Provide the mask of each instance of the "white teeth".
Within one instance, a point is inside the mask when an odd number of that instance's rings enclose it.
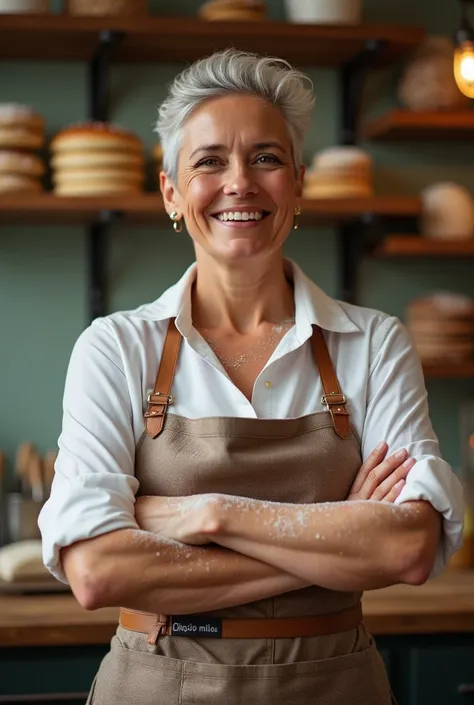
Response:
[[[218,214],[217,218],[222,221],[237,221],[260,220],[263,218],[263,214],[261,211],[253,212],[226,212]]]

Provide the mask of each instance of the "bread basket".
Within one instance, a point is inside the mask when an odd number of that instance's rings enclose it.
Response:
[[[67,10],[70,15],[79,16],[95,16],[99,17],[104,16],[136,16],[138,17],[148,15],[147,0],[68,0],[67,6]]]

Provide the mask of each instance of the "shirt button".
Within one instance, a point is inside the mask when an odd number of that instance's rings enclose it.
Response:
[[[267,380],[266,382],[265,380],[265,387],[268,389],[272,388],[272,384],[271,381]]]

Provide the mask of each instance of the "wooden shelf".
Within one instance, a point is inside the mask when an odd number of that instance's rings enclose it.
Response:
[[[403,235],[393,234],[387,236],[379,246],[374,251],[373,256],[378,258],[415,257],[474,257],[474,237],[468,240],[463,240],[443,241],[426,238],[418,235]]]
[[[153,192],[126,196],[94,197],[58,197],[50,193],[26,195],[17,194],[0,196],[0,226],[15,224],[69,224],[84,225],[98,218],[103,211],[115,211],[121,214],[125,223],[148,225],[165,224],[167,219],[160,194]],[[398,217],[417,217],[421,209],[420,199],[411,197],[381,197],[366,199],[350,199],[302,200],[302,225],[332,225],[354,220],[364,214],[368,213]]]
[[[191,17],[103,18],[84,18],[55,15],[36,16],[4,15],[0,17],[0,59],[91,60],[97,47],[99,32],[104,29],[125,33],[115,56],[118,61],[148,61],[187,62],[229,46],[236,46],[240,49],[266,54],[281,56],[299,65],[340,66],[357,56],[370,40],[381,40],[384,45],[379,57],[380,64],[393,61],[420,43],[425,35],[424,29],[408,26],[373,25],[344,26],[300,25],[283,22],[208,22]]]
[[[474,360],[456,364],[451,362],[432,364],[423,363],[424,374],[426,378],[474,378]]]
[[[394,110],[367,123],[363,129],[363,138],[369,140],[392,141],[429,140],[474,140],[474,110],[469,110],[454,112],[417,112],[405,110]]]

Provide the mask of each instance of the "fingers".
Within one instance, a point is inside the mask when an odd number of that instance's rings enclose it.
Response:
[[[382,461],[386,454],[388,449],[388,444],[382,441],[367,458],[361,467],[356,477],[350,492],[350,495],[358,494],[361,490],[368,477],[369,473],[373,471]]]
[[[403,489],[405,485],[405,480],[403,479],[396,483],[382,500],[383,502],[394,503],[397,498]]]
[[[373,492],[371,498],[376,500],[393,501],[393,500],[385,498],[391,493],[392,493],[396,485],[401,481],[405,481],[408,474],[417,461],[412,458],[407,458],[402,464],[397,467],[395,467],[387,478],[379,484]],[[397,497],[402,488],[401,485],[398,490]]]
[[[370,470],[359,492],[360,498],[365,499],[380,499],[386,494],[386,490],[380,495],[378,489],[385,479],[390,477],[394,471],[406,461],[408,453],[405,449],[401,449],[394,454],[386,458],[374,468]],[[396,476],[397,481],[403,477],[403,473]]]

